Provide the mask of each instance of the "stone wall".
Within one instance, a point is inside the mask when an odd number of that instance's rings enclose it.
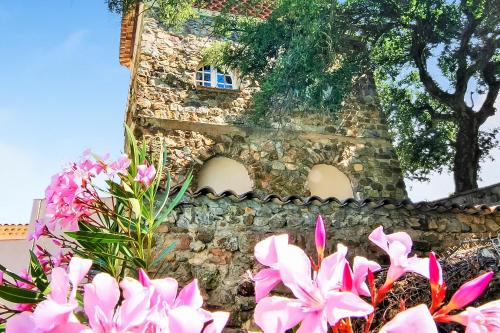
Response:
[[[400,167],[387,132],[387,126],[381,118],[373,86],[367,78],[357,80],[355,92],[345,102],[339,117],[335,118],[330,114],[305,114],[300,112],[284,115],[274,115],[271,109],[267,118],[255,121],[249,102],[256,87],[249,82],[242,82],[240,89],[234,91],[197,87],[194,80],[195,72],[202,64],[202,51],[216,41],[210,30],[210,17],[202,15],[196,20],[189,21],[178,31],[169,30],[156,20],[153,14],[146,12],[141,24],[134,63],[127,115],[126,120],[139,138],[149,143],[153,153],[163,145],[167,145],[170,158],[170,167],[174,180],[180,182],[189,166],[195,166],[195,187],[197,170],[210,158],[222,156],[241,162],[247,169],[254,182],[254,190],[260,194],[299,195],[308,196],[307,177],[311,167],[317,164],[333,165],[346,174],[350,180],[356,198],[378,197],[405,198],[406,193]]]
[[[434,202],[450,202],[458,204],[477,204],[496,205],[500,205],[500,183],[495,184],[481,188],[460,193],[455,194],[447,198],[441,200],[437,200]]]
[[[464,240],[490,237],[498,234],[500,229],[500,211],[484,210],[477,208],[464,209],[441,206],[416,205],[387,201],[383,202],[367,201],[360,205],[352,202],[343,206],[336,201],[324,202],[315,201],[306,203],[297,198],[242,199],[236,196],[220,197],[209,194],[196,197],[188,196],[164,225],[157,239],[160,248],[177,241],[176,249],[166,258],[166,275],[175,277],[183,284],[194,278],[198,279],[208,306],[213,309],[223,309],[231,312],[230,326],[236,328],[250,328],[253,309],[255,305],[252,284],[248,278],[247,271],[256,272],[259,268],[253,257],[253,249],[257,242],[273,234],[289,233],[292,242],[306,249],[311,256],[314,252],[314,225],[317,214],[323,215],[327,224],[328,241],[327,252],[331,254],[339,241],[350,248],[349,256],[363,255],[387,265],[387,258],[367,240],[369,233],[379,225],[383,225],[386,232],[407,231],[414,241],[414,254],[425,255],[431,248],[438,253],[457,245]]]

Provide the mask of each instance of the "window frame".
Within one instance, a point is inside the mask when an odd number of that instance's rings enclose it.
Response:
[[[198,88],[217,89],[225,91],[234,91],[239,89],[234,73],[230,71],[222,71],[215,66],[211,65],[203,65],[196,70],[194,78],[195,80],[195,86]],[[223,87],[219,86],[218,78],[220,75],[224,75],[224,80]],[[232,82],[229,84],[226,83],[227,78],[226,77],[230,78]],[[206,80],[205,75],[210,75],[210,81]],[[198,74],[202,73],[201,74],[201,79],[198,79]],[[207,82],[211,85],[206,85]],[[206,68],[209,67],[209,70]]]

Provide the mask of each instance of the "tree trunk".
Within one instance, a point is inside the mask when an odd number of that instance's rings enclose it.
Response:
[[[479,122],[473,114],[459,120],[459,126],[456,141],[456,150],[454,162],[454,171],[455,189],[456,193],[472,190],[478,188],[477,181],[479,168],[480,150],[478,139],[479,137]]]

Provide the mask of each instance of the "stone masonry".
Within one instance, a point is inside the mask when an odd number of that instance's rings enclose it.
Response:
[[[175,180],[180,181],[189,167],[193,165],[196,185],[196,175],[204,163],[211,158],[222,156],[238,161],[246,167],[254,184],[254,191],[260,194],[299,195],[306,196],[310,194],[306,182],[310,169],[317,164],[328,164],[336,167],[350,179],[356,199],[371,197],[397,198],[402,199],[407,197],[400,167],[383,121],[378,110],[377,100],[373,87],[367,78],[357,80],[355,92],[344,104],[340,117],[334,119],[331,115],[297,113],[273,116],[272,109],[265,120],[255,121],[249,102],[255,87],[251,82],[242,81],[238,90],[226,90],[213,88],[197,87],[194,80],[196,70],[203,65],[202,52],[218,39],[213,36],[210,29],[210,13],[200,11],[200,17],[189,21],[178,31],[167,30],[155,17],[154,12],[146,12],[138,19],[134,56],[131,67],[132,77],[126,121],[140,139],[147,141],[154,152],[163,145],[167,145],[170,158],[170,170]]]

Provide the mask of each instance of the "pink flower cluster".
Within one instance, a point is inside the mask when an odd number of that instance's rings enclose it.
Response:
[[[70,262],[68,272],[60,268],[53,268],[50,293],[44,301],[39,304],[33,312],[26,311],[12,317],[7,321],[6,332],[11,333],[163,333],[221,333],[230,314],[223,312],[209,312],[201,308],[203,301],[195,279],[177,294],[178,285],[175,279],[167,279],[152,280],[141,270],[139,281],[126,277],[119,285],[116,280],[106,273],[98,273],[89,284],[84,285],[83,308],[89,323],[81,323],[75,314],[78,310],[77,291],[78,286],[90,269],[92,261],[74,257]]]
[[[420,305],[400,313],[391,321],[382,327],[381,333],[397,333],[438,332],[435,322],[457,322],[467,327],[466,333],[500,332],[500,301],[492,302],[478,308],[470,308],[457,315],[449,315],[450,311],[463,308],[476,299],[486,288],[493,274],[487,273],[463,285],[453,296],[447,305],[442,306],[445,290],[441,268],[432,252],[429,258],[408,257],[412,248],[412,241],[409,235],[403,232],[386,235],[382,227],[376,228],[368,238],[388,254],[391,262],[385,283],[378,289],[375,287],[373,273],[381,269],[380,265],[363,257],[355,257],[352,265],[346,260],[347,248],[339,243],[335,254],[324,257],[324,251],[326,244],[326,232],[322,218],[318,217],[316,226],[315,239],[318,260],[315,264],[301,249],[288,243],[288,234],[272,236],[258,243],[255,248],[255,258],[266,267],[253,276],[257,304],[254,317],[256,324],[266,333],[282,333],[299,325],[297,333],[327,333],[330,326],[334,332],[353,332],[350,317],[363,317],[367,319],[364,331],[369,333],[375,310],[396,281],[407,272],[413,272],[430,279],[433,301],[430,309],[425,305]],[[267,296],[280,282],[289,288],[295,297]],[[370,304],[361,297],[370,297]]]
[[[149,186],[156,175],[156,170],[154,166],[153,165],[149,165],[147,163],[137,166],[137,172],[136,177],[133,179],[147,187]]]
[[[59,228],[69,231],[74,231],[78,230],[78,220],[92,215],[92,205],[98,195],[96,191],[89,186],[93,178],[104,172],[109,177],[120,174],[126,174],[130,161],[126,155],[122,155],[119,159],[110,163],[106,162],[107,157],[99,158],[92,158],[90,152],[85,152],[83,158],[78,162],[74,163],[59,173],[53,176],[50,184],[45,191],[46,207],[46,224],[51,232]],[[36,238],[42,233],[42,229],[37,229],[31,237]]]

